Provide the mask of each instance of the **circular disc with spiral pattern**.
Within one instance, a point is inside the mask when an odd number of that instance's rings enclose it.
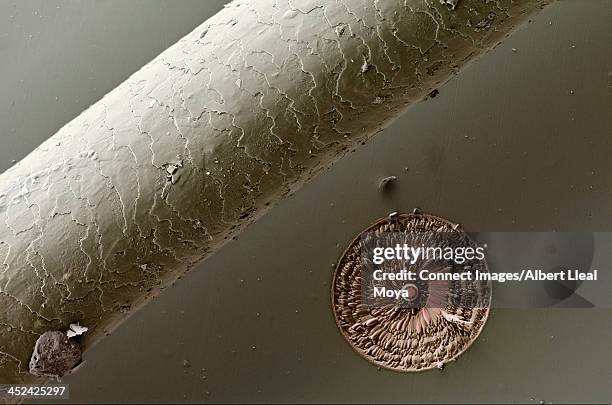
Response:
[[[416,213],[399,215],[378,221],[360,233],[347,248],[336,268],[332,285],[332,305],[336,322],[343,336],[357,353],[375,365],[396,371],[411,372],[443,367],[445,363],[453,360],[467,349],[479,335],[487,319],[490,307],[491,283],[471,283],[468,287],[470,295],[480,297],[484,305],[462,307],[446,305],[428,305],[427,301],[440,287],[451,292],[465,289],[465,285],[459,286],[452,282],[441,285],[431,281],[427,288],[410,284],[409,289],[410,300],[421,303],[409,308],[394,303],[372,306],[364,304],[362,293],[362,272],[363,262],[360,239],[363,234],[382,236],[396,233],[436,235],[435,233],[456,235],[462,243],[474,243],[455,223],[431,215]],[[478,272],[489,272],[486,263],[483,259],[478,265]],[[427,290],[426,297],[419,301],[418,294]],[[447,267],[443,271],[453,271]]]

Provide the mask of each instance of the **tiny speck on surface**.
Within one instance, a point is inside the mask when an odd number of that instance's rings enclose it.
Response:
[[[380,190],[384,192],[392,191],[391,190],[395,182],[396,182],[397,178],[396,176],[392,175],[393,176],[388,176],[383,178],[380,180],[378,185]]]

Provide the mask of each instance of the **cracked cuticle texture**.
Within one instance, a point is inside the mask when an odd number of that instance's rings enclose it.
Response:
[[[144,67],[60,130],[19,163],[0,176],[0,381],[4,383],[33,381],[27,364],[38,336],[47,331],[62,330],[75,321],[90,328],[83,342],[84,350],[125,319],[134,308],[142,304],[262,214],[269,206],[367,139],[414,102],[419,101],[477,55],[490,48],[533,12],[543,7],[547,0],[461,0],[454,2],[435,0],[255,0],[235,1]]]

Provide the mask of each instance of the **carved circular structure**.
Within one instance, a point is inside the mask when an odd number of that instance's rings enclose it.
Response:
[[[457,246],[476,246],[470,237],[456,225],[444,219],[426,214],[415,213],[392,216],[378,221],[360,233],[351,243],[344,253],[336,268],[332,285],[332,304],[336,322],[343,336],[357,353],[375,365],[396,371],[413,372],[442,367],[464,352],[478,337],[488,317],[491,297],[491,282],[480,283],[456,281],[393,281],[397,289],[407,291],[401,300],[377,301],[377,306],[364,302],[363,287],[366,294],[373,288],[363,277],[364,258],[362,254],[362,241],[364,237],[383,238],[392,235],[413,238],[413,242],[427,244],[438,235],[452,235],[444,241]],[[475,266],[444,266],[428,261],[424,263],[417,262],[407,270],[415,273],[426,264],[432,273],[489,272],[484,259],[477,262]],[[465,302],[466,297],[481,304],[458,306],[456,302]]]

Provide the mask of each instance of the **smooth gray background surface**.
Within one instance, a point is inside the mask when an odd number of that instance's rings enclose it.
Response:
[[[414,207],[461,222],[467,230],[591,230],[612,231],[612,0],[568,0],[554,4],[509,39],[440,89],[440,96],[416,105],[383,133],[306,186],[159,297],[86,354],[84,366],[64,381],[70,384],[71,402],[510,402],[610,402],[612,398],[612,310],[494,310],[479,340],[458,361],[441,370],[409,375],[378,370],[353,353],[335,328],[329,300],[332,267],[349,240],[365,226],[393,210],[410,211]],[[93,102],[221,7],[222,1],[99,0],[93,1],[20,0],[0,2],[0,170],[5,170]],[[384,196],[377,188],[379,179],[390,174],[399,177],[394,191]]]

